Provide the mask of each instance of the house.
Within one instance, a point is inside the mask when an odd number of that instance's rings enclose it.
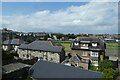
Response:
[[[49,61],[56,62],[58,63],[63,61],[65,58],[65,52],[63,47],[61,46],[56,45],[50,41],[41,41],[37,40],[29,44],[21,44],[18,51],[19,58],[24,59],[24,60],[27,59],[32,59],[36,57],[38,58],[39,61],[40,59]]]
[[[67,57],[61,64],[67,65],[70,66],[79,67],[80,66],[79,63],[80,65],[80,60],[77,56],[76,54],[68,54],[72,56],[71,57]]]
[[[38,39],[42,40],[46,40],[48,38],[49,34],[44,32],[34,32],[33,35],[35,37]]]
[[[102,39],[93,37],[80,37],[82,38],[78,38],[73,41],[72,41],[70,46],[72,50],[72,53],[75,53],[79,55],[82,59],[84,61],[88,62],[90,59],[91,65],[98,67],[98,63],[100,60],[100,55],[103,55],[103,57],[105,52],[106,46],[106,45],[104,41]]]
[[[18,39],[9,39],[11,40],[6,40],[3,42],[3,46],[2,47],[4,51],[12,50],[17,51],[19,46],[21,46],[19,45],[25,43],[25,41]]]
[[[89,61],[87,61],[87,62],[82,59],[78,54],[74,54],[72,53],[70,54],[69,52],[69,56],[71,56],[67,58],[60,64],[64,64],[65,65],[77,67],[87,69],[88,70],[89,65]]]
[[[112,49],[114,50],[108,50],[107,48],[105,56],[109,58],[108,59],[112,62],[113,66],[114,69],[115,67],[115,69],[119,67],[119,57],[120,55],[119,54],[120,50],[116,50]]]
[[[15,32],[6,28],[4,28],[0,31],[2,31],[2,40],[5,41],[5,40],[13,38],[14,35],[15,37]]]
[[[13,63],[2,66],[2,79],[5,80],[23,80],[26,76],[27,78],[29,67],[30,69],[31,65],[29,65],[17,62],[18,63]]]
[[[40,80],[42,77],[42,79],[44,78],[46,79],[53,78],[57,79],[55,78],[62,78],[64,80],[63,78],[67,79],[68,78],[71,80],[75,80],[75,78],[78,79],[83,78],[87,79],[85,78],[89,79],[92,78],[90,79],[96,78],[100,78],[98,79],[102,78],[102,74],[103,73],[90,70],[87,70],[79,68],[77,68],[73,67],[60,64],[56,63],[49,62],[40,60],[41,61],[36,62],[29,70],[29,74],[31,75],[33,80]]]

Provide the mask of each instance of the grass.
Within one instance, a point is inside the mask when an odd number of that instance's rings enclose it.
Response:
[[[109,49],[116,49],[116,50],[120,49],[120,46],[118,46],[118,43],[106,43],[106,48]]]
[[[70,51],[71,50],[70,45],[70,41],[55,41],[55,43],[58,43],[62,45],[63,47],[64,45],[65,51]]]
[[[65,51],[70,51],[71,50],[70,45],[70,43],[61,43],[62,47],[63,45],[65,49]]]

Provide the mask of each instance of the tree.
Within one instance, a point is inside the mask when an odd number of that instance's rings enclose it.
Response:
[[[116,76],[117,78],[117,71],[111,68],[107,68],[109,69],[104,69],[103,71],[104,75],[103,76],[105,80],[114,80],[115,78]]]
[[[108,60],[103,60],[105,61],[101,61],[99,64],[99,71],[101,71],[101,72],[105,69],[112,68],[113,67],[112,62]]]
[[[56,37],[59,39],[63,37],[65,35],[61,34],[56,34]]]
[[[76,35],[72,34],[69,34],[67,35],[70,40],[70,38],[75,39],[76,37]]]
[[[117,76],[118,73],[116,69],[115,71],[113,68],[112,62],[108,60],[103,60],[105,61],[101,61],[99,64],[99,70],[101,73],[102,71],[104,75],[103,76],[105,80],[114,80]]]

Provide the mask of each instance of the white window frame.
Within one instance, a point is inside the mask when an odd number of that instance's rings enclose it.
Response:
[[[87,52],[83,52],[82,56],[87,56],[88,53]]]
[[[98,52],[91,52],[91,56],[98,57]]]
[[[96,43],[92,43],[93,48],[94,47],[97,47],[99,45]]]
[[[77,46],[80,44],[77,42],[75,42],[74,45]]]

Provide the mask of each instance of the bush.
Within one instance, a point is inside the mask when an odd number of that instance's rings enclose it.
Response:
[[[105,69],[112,68],[113,67],[112,62],[108,60],[104,60],[104,61],[99,62],[99,71],[101,71],[101,72]]]
[[[103,76],[105,80],[115,80],[116,76],[117,78],[118,72],[117,71],[111,68],[107,68],[109,69],[104,69],[103,71],[104,75]]]

